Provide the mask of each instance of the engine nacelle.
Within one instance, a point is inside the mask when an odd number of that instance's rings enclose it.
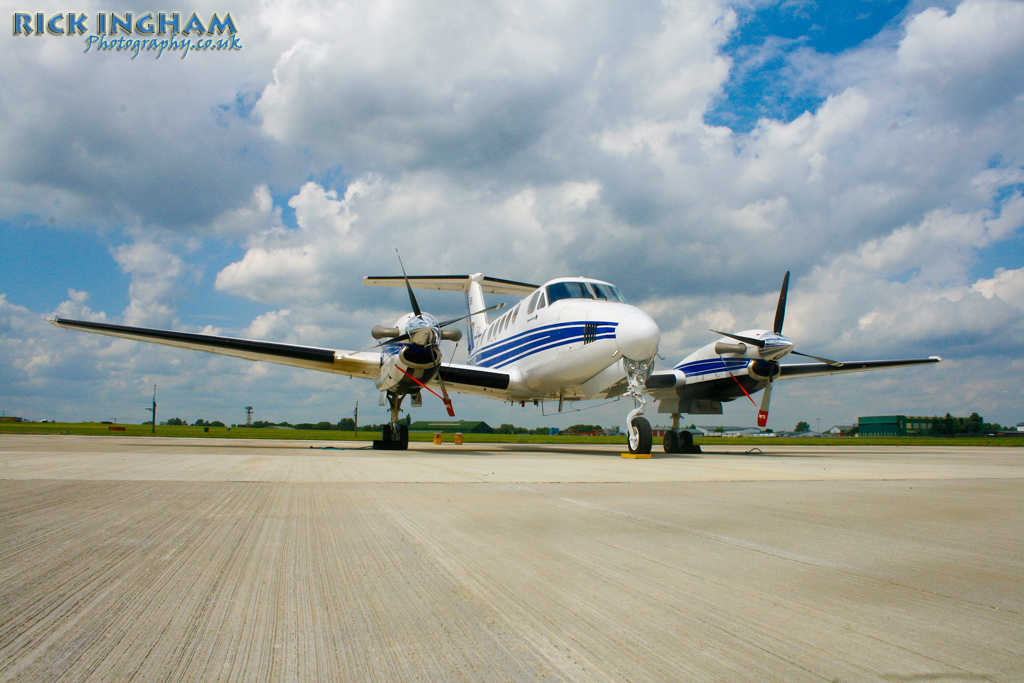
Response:
[[[752,360],[747,367],[749,376],[759,381],[766,382],[778,376],[780,371],[778,363],[773,361],[757,360]]]
[[[425,384],[431,380],[435,374],[441,360],[441,354],[438,347],[419,347],[412,345],[405,345],[398,353],[389,355],[382,367],[380,378],[376,381],[376,385],[380,391],[393,391],[397,393],[415,393],[421,388],[410,376],[421,383]]]

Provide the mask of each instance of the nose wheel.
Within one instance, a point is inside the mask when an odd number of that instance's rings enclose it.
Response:
[[[631,419],[628,438],[628,444],[629,452],[633,454],[651,454],[653,442],[652,429],[650,423],[644,416],[637,416]]]

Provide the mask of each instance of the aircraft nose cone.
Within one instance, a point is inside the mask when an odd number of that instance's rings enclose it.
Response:
[[[629,314],[621,320],[616,328],[615,339],[619,350],[623,356],[632,360],[644,360],[654,357],[657,353],[660,340],[660,330],[651,317],[640,311]]]

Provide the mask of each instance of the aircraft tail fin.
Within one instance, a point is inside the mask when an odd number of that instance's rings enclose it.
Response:
[[[479,273],[468,276],[464,290],[466,297],[467,311],[470,316],[468,327],[469,334],[467,335],[468,345],[468,351],[471,355],[478,344],[478,340],[485,330],[487,323],[487,317],[485,312],[484,291],[482,285],[483,275]]]

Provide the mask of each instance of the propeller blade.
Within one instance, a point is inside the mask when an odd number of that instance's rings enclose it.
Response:
[[[446,408],[447,412],[451,417],[455,417],[454,407],[445,386],[442,373],[436,371],[440,368],[440,361],[434,366],[443,396],[443,402]]]
[[[447,320],[439,324],[439,327],[445,327],[473,316],[479,313],[483,313],[494,310],[500,309],[504,307],[506,303],[499,303],[477,312],[467,314],[458,318]]]
[[[757,425],[762,428],[766,426],[767,422],[770,400],[771,391],[773,383],[770,379],[764,391],[760,408],[758,414]]]
[[[843,367],[844,363],[837,361],[805,353],[799,352],[794,350],[789,353],[793,353],[792,354],[811,358],[836,368]]]
[[[414,294],[399,253],[396,248],[396,252],[402,270],[413,311],[416,316],[421,316],[422,314]]]
[[[709,331],[755,346],[759,348],[764,348],[767,343],[763,340],[715,330],[709,328]]]
[[[441,359],[440,354],[437,354],[434,369],[435,374],[439,382],[443,396],[442,400],[450,417],[455,417],[454,407],[445,386],[443,377],[443,373],[439,372],[441,368]]]
[[[784,277],[780,293],[773,329],[776,334],[781,334],[785,315],[785,311],[788,295],[788,286],[791,272],[787,271]]]

